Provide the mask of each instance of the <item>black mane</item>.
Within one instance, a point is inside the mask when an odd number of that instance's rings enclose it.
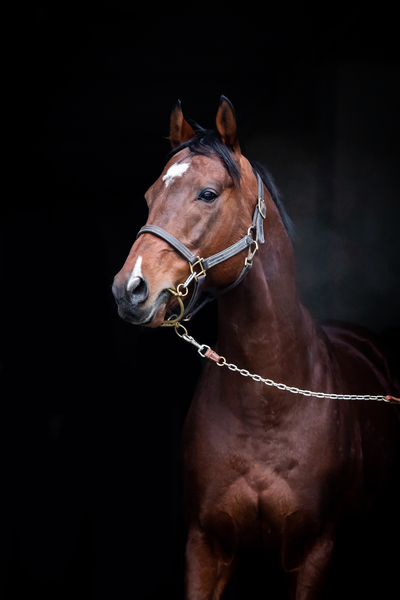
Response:
[[[237,164],[228,148],[222,142],[219,136],[215,131],[204,129],[195,124],[195,129],[196,133],[195,137],[173,149],[168,156],[171,157],[187,147],[193,154],[208,156],[214,154],[218,156],[227,170],[235,185],[240,184],[241,174]],[[277,207],[286,230],[291,239],[293,236],[293,225],[283,205],[278,191],[275,185],[273,178],[265,167],[256,161],[248,159],[254,172],[259,174],[264,184],[267,188],[274,202]]]
[[[278,210],[287,233],[290,239],[293,240],[294,234],[294,226],[282,202],[279,192],[276,187],[274,179],[265,166],[258,162],[252,159],[248,159],[252,167],[254,172],[259,174],[264,184],[268,190]]]

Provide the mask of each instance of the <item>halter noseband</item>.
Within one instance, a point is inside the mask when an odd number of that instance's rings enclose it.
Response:
[[[166,241],[172,246],[188,261],[191,273],[184,283],[178,285],[176,290],[169,288],[170,293],[178,298],[181,311],[179,316],[173,315],[163,322],[162,326],[174,326],[182,319],[188,320],[208,302],[214,299],[220,294],[228,292],[241,282],[252,266],[252,259],[258,248],[258,243],[264,243],[263,221],[266,216],[266,207],[264,201],[264,192],[263,183],[260,176],[256,172],[258,187],[258,198],[253,217],[253,222],[246,235],[233,245],[205,259],[199,257],[194,254],[181,242],[171,234],[158,226],[150,224],[142,227],[138,233],[137,237],[145,233],[150,233]],[[246,247],[250,249],[242,271],[232,284],[220,291],[214,289],[202,290],[207,270],[243,251]],[[188,286],[194,280],[194,288],[191,299],[185,309],[182,299],[188,292]],[[255,245],[255,250],[251,249],[251,245]],[[255,231],[255,237],[251,234]]]

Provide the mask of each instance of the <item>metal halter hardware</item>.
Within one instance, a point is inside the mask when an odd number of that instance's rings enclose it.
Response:
[[[260,243],[264,243],[263,221],[266,217],[266,207],[264,201],[263,181],[257,172],[258,198],[253,217],[253,223],[249,228],[246,236],[226,249],[205,259],[199,257],[194,254],[181,242],[171,234],[156,225],[146,225],[139,230],[137,237],[145,233],[151,233],[165,240],[177,250],[189,262],[190,274],[185,282],[178,285],[176,290],[169,287],[168,291],[178,299],[180,315],[172,315],[160,325],[167,327],[174,327],[177,335],[189,343],[196,347],[201,357],[214,361],[220,367],[225,367],[243,376],[280,390],[309,397],[338,400],[382,401],[387,403],[400,404],[400,399],[390,395],[354,395],[326,393],[304,390],[268,379],[240,368],[232,363],[228,363],[225,357],[219,355],[207,345],[198,343],[187,331],[180,321],[187,320],[209,301],[230,290],[240,283],[252,266],[252,260]],[[219,291],[213,290],[205,291],[201,289],[208,269],[232,257],[246,248],[250,248],[243,268],[237,279],[228,287]],[[192,296],[186,308],[182,300],[188,293],[188,287],[191,282],[195,282]],[[256,238],[251,235],[255,231]]]
[[[188,320],[208,302],[214,299],[219,295],[227,292],[239,284],[252,266],[252,261],[259,244],[264,242],[263,221],[266,216],[266,207],[264,201],[264,192],[263,183],[260,176],[256,172],[258,188],[258,198],[253,217],[253,222],[246,235],[233,245],[207,258],[202,258],[194,254],[181,242],[174,236],[158,226],[150,224],[142,227],[138,233],[137,237],[145,233],[150,233],[166,241],[178,251],[189,263],[190,273],[186,281],[178,285],[176,290],[172,288],[167,289],[171,294],[176,297],[179,303],[180,315],[172,315],[162,323],[162,326],[174,326],[183,319]],[[207,270],[245,250],[249,247],[249,252],[242,271],[234,282],[223,290],[216,291],[215,289],[204,290],[202,289]],[[182,299],[188,294],[188,286],[194,281],[193,295],[185,309]],[[251,235],[255,231],[255,238]]]

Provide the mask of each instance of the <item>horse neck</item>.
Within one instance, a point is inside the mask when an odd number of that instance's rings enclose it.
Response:
[[[218,352],[225,357],[227,361],[264,377],[296,387],[320,385],[322,381],[315,381],[315,374],[322,370],[317,368],[327,361],[326,346],[317,334],[314,322],[299,301],[296,288],[294,259],[292,245],[278,216],[276,226],[271,228],[276,235],[267,234],[265,242],[254,258],[252,268],[241,284],[219,299],[219,327]],[[269,397],[277,392],[269,388]]]

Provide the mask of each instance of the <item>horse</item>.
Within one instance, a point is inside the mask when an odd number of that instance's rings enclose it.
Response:
[[[333,321],[317,325],[300,301],[297,290],[290,222],[268,170],[243,156],[238,139],[236,117],[232,104],[222,95],[213,132],[186,121],[179,101],[172,112],[170,124],[171,155],[162,173],[145,195],[149,210],[147,223],[141,230],[112,286],[120,317],[131,323],[152,328],[171,325],[187,341],[192,341],[182,320],[191,318],[208,300],[218,300],[218,339],[214,349],[197,343],[200,354],[209,357],[188,412],[182,433],[183,498],[187,532],[184,585],[186,600],[219,600],[235,573],[244,551],[258,549],[281,575],[285,595],[296,600],[317,600],[325,596],[343,525],[372,507],[382,498],[398,474],[400,429],[396,405],[353,399],[350,395],[392,394],[400,390],[397,378],[377,337],[362,327]],[[309,390],[309,394],[294,395],[294,391]],[[286,385],[262,385],[272,381]]]

